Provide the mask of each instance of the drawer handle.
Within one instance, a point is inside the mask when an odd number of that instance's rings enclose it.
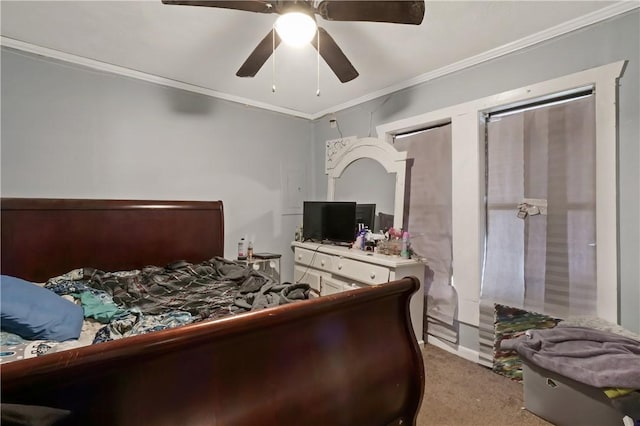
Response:
[[[343,266],[341,265],[343,264],[338,264],[338,269],[341,270]]]
[[[298,255],[298,260],[301,260],[302,258],[302,256],[300,255]]]
[[[375,279],[375,273],[373,272],[370,273],[370,278],[373,279]]]
[[[325,266],[325,261],[323,260],[319,263],[321,263],[321,266]]]

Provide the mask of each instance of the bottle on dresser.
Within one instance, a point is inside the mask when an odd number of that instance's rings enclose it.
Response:
[[[248,257],[246,257],[245,248],[245,239],[243,238],[241,238],[238,244],[238,250],[237,259],[240,260],[244,260]]]
[[[408,232],[404,231],[402,235],[402,240],[401,257],[404,258],[409,259],[410,257],[410,237]]]
[[[252,259],[253,261],[253,245],[252,241],[249,241],[247,251],[247,259],[251,261]]]

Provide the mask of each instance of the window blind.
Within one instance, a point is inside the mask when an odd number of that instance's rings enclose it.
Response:
[[[457,296],[451,282],[452,272],[452,239],[451,235],[452,183],[451,123],[447,123],[395,137],[394,145],[398,150],[406,151],[408,168],[405,183],[407,189],[404,208],[405,216],[403,222],[411,237],[411,244],[414,251],[427,262],[425,277],[426,305],[424,322],[426,333],[454,343],[458,341],[458,329],[455,320],[457,305]]]
[[[481,294],[482,299],[559,317],[594,314],[596,309],[595,208],[595,121],[594,94],[580,93],[569,99],[552,100],[546,105],[537,104],[519,111],[509,110],[490,115],[486,124],[487,189],[487,234],[486,255]]]

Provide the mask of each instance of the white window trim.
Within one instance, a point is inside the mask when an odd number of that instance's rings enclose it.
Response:
[[[452,126],[452,210],[453,278],[458,296],[458,321],[475,326],[479,326],[479,301],[484,251],[485,225],[484,190],[484,133],[483,114],[501,107],[537,100],[590,87],[595,88],[596,146],[596,228],[597,250],[597,316],[613,323],[619,323],[618,287],[617,166],[616,156],[617,152],[616,118],[617,114],[617,81],[623,72],[625,60],[613,63],[483,98],[385,124],[376,127],[378,136],[391,142],[394,134],[401,133],[450,121]]]

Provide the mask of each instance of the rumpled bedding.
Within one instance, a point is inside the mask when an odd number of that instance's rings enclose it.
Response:
[[[269,276],[246,265],[219,257],[196,264],[180,261],[162,267],[148,266],[139,270],[107,272],[88,267],[73,270],[63,275],[49,279],[43,286],[64,297],[73,297],[75,301],[83,306],[85,321],[90,320],[94,324],[102,323],[97,332],[93,331],[93,344],[179,326],[208,319],[214,319],[250,311],[272,307],[309,298],[310,288],[308,284],[279,284]],[[3,333],[2,351],[10,342],[14,356],[0,355],[0,362],[41,355],[69,348],[67,342],[62,343],[43,341],[33,342],[22,339],[18,336]]]
[[[91,345],[94,341],[96,334],[104,325],[92,319],[86,318],[83,324],[80,336],[77,340],[69,340],[64,342],[60,342],[51,340],[30,340],[24,339],[18,335],[5,331],[0,331],[0,364],[8,363],[13,361],[32,358],[46,354]]]
[[[81,273],[72,271],[71,281],[69,276],[49,280],[45,287],[61,295],[97,290],[109,296],[115,304],[125,309],[137,309],[142,313],[148,315],[165,314],[174,311],[188,312],[197,320],[225,316],[243,309],[233,305],[237,296],[259,291],[264,285],[273,285],[273,280],[266,275],[240,264],[221,258],[215,258],[198,264],[193,264],[181,261],[170,264],[164,267],[150,266],[137,270],[114,272],[106,272],[91,268],[83,268]]]
[[[549,329],[530,330],[518,338],[503,341],[501,347],[507,350],[516,350],[520,356],[536,365],[579,382],[599,388],[621,388],[640,389],[640,341],[608,332],[582,327],[556,327]]]

